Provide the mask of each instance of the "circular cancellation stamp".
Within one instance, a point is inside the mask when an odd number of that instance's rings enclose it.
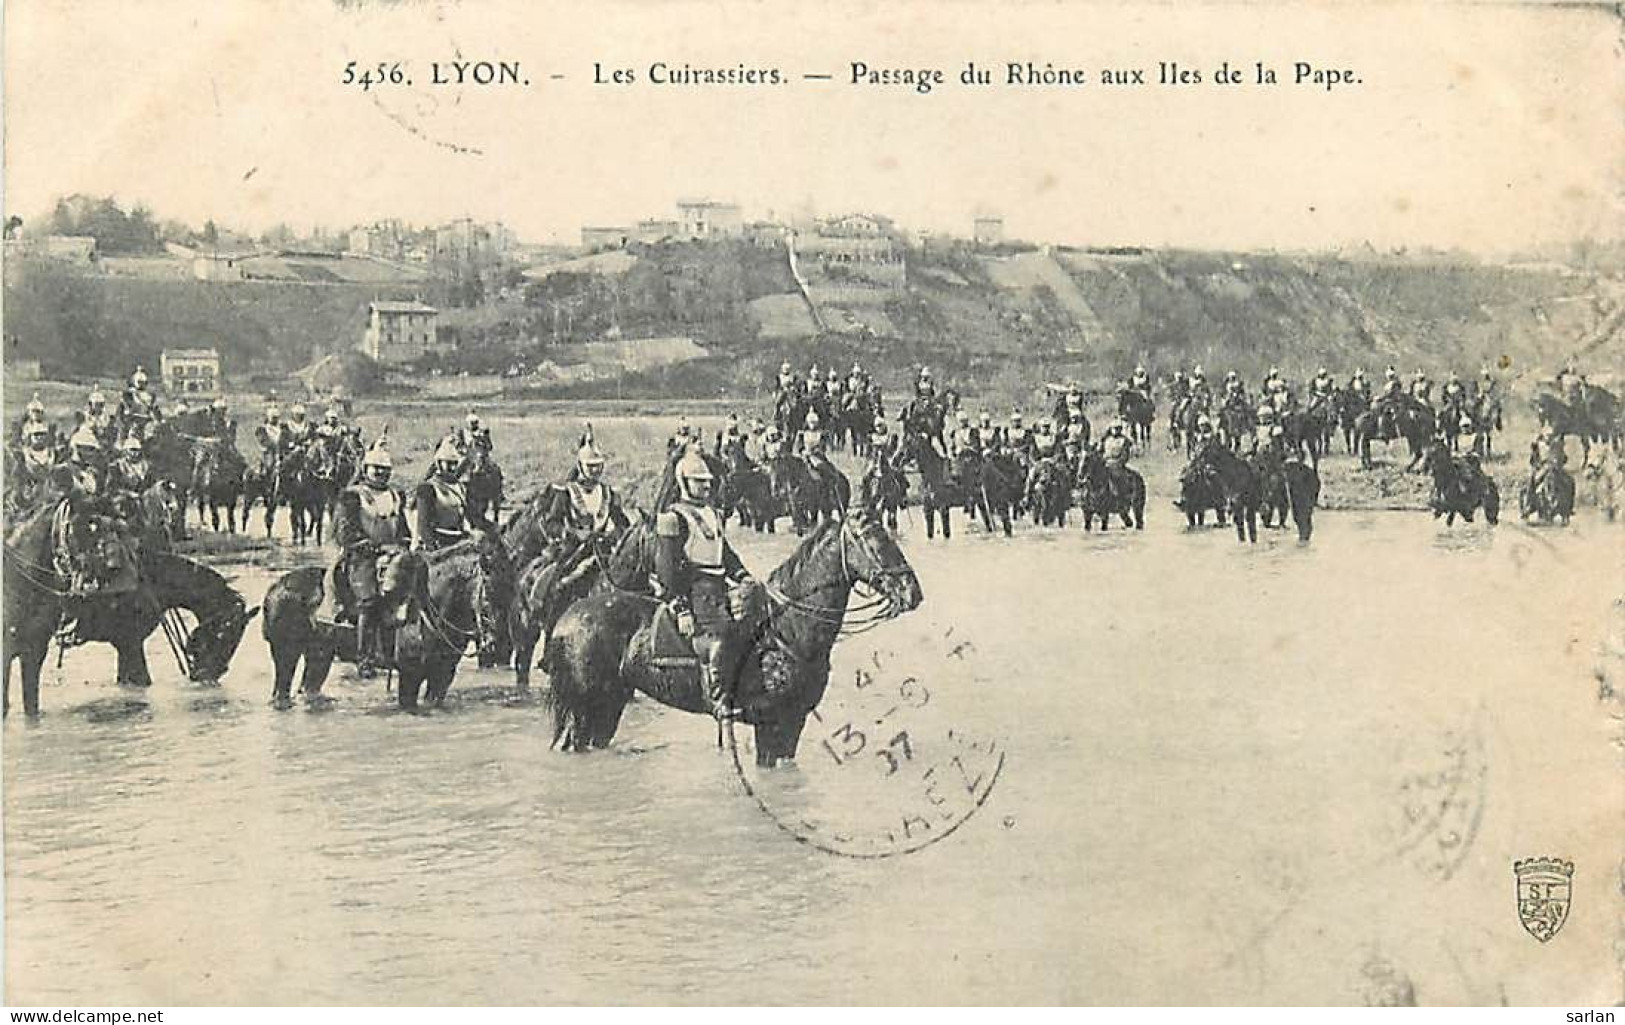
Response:
[[[949,630],[925,643],[898,647],[845,645],[832,665],[828,687],[817,709],[806,720],[794,771],[756,768],[749,745],[750,728],[726,726],[723,740],[745,794],[780,830],[798,842],[833,855],[862,859],[882,859],[918,852],[956,833],[989,801],[1005,765],[1006,751],[994,733],[969,723],[967,691],[987,682],[975,671],[974,644]]]

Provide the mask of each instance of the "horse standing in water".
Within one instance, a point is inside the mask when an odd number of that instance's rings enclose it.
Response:
[[[906,449],[920,476],[920,501],[928,540],[935,537],[938,517],[940,521],[942,535],[945,540],[952,537],[951,513],[954,507],[962,502],[961,490],[952,473],[949,461],[937,448],[931,438],[910,434]]]
[[[769,577],[764,588],[767,600],[752,618],[737,625],[748,638],[737,674],[735,701],[743,710],[742,721],[754,727],[757,765],[767,767],[795,758],[805,719],[820,703],[828,683],[829,654],[844,625],[852,588],[861,583],[877,593],[882,616],[895,616],[917,608],[923,598],[919,581],[891,536],[869,511],[858,507],[841,520],[821,524]],[[623,709],[634,691],[640,691],[667,706],[702,715],[710,714],[696,665],[657,666],[650,636],[659,601],[643,593],[614,589],[575,601],[559,619],[545,657],[551,685],[555,748],[574,751],[605,747],[616,733]]]
[[[1125,528],[1143,529],[1146,490],[1143,478],[1138,472],[1126,466],[1121,469],[1121,479],[1115,479],[1099,449],[1092,444],[1084,449],[1077,475],[1078,494],[1076,503],[1083,517],[1084,530],[1092,530],[1092,522],[1097,516],[1102,530],[1108,529],[1111,515],[1118,514]]]
[[[133,569],[135,588],[102,594],[71,596],[55,564],[54,507],[43,508],[14,529],[5,542],[4,619],[5,706],[8,711],[10,666],[13,659],[21,663],[22,697],[26,715],[38,715],[41,667],[67,608],[72,606],[80,639],[110,643],[118,653],[116,676],[119,685],[144,688],[152,683],[143,644],[161,623],[189,680],[198,683],[216,683],[225,673],[248,623],[256,613],[216,571],[188,559],[160,550],[133,554],[114,521],[100,516],[87,516],[78,529],[86,532],[86,561],[104,578]],[[182,608],[197,618],[195,627],[169,617]]]
[[[220,531],[220,512],[224,508],[228,532],[235,533],[237,529],[236,505],[242,498],[247,467],[242,457],[226,439],[200,439],[195,446],[190,491],[196,496],[199,524],[203,524],[206,514],[213,530]]]
[[[392,646],[399,708],[416,711],[421,695],[437,707],[443,704],[468,641],[496,636],[497,613],[512,601],[512,567],[499,541],[493,538],[466,541],[429,553],[403,552],[389,563],[380,580],[380,597],[396,623]],[[329,585],[328,571],[320,566],[294,570],[275,582],[265,596],[262,631],[270,649],[274,671],[272,703],[281,709],[291,706],[293,677],[298,671],[307,703],[320,703],[322,688],[334,660],[355,661],[355,628],[318,618]]]

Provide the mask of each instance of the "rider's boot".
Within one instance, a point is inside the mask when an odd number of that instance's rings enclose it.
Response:
[[[727,690],[722,662],[724,645],[717,639],[711,639],[700,661],[700,679],[705,698],[710,706],[711,713],[719,722],[738,718],[743,711],[736,707]]]
[[[370,679],[376,675],[377,663],[375,655],[377,628],[375,622],[378,613],[372,605],[368,604],[360,607],[356,613],[356,658],[358,674],[362,679]]]

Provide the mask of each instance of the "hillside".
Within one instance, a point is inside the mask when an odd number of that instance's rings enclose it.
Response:
[[[864,363],[890,387],[904,387],[917,366],[927,364],[971,392],[1004,398],[1029,396],[1040,382],[1074,377],[1099,390],[1143,360],[1158,375],[1197,362],[1257,378],[1272,363],[1293,377],[1306,377],[1322,364],[1343,373],[1354,367],[1476,371],[1487,353],[1513,378],[1532,371],[1544,377],[1577,351],[1591,372],[1625,371],[1625,281],[1550,265],[1511,267],[1395,259],[1157,251],[1104,253],[1065,248],[991,254],[940,242],[908,254],[906,288],[853,290],[849,297],[826,283],[813,295],[825,332],[815,324],[781,249],[736,242],[636,245],[613,261],[555,268],[503,302],[444,312],[445,369],[491,370],[514,358],[533,366],[567,367],[590,360],[581,343],[667,337],[693,339],[704,357],[610,375],[542,374],[521,385],[545,395],[717,397],[758,395],[785,358],[797,366]],[[40,263],[7,268],[5,295],[10,357],[41,358],[48,373],[77,373],[149,361],[166,345],[221,348],[230,373],[280,373],[355,344],[370,299],[410,297],[409,286],[251,282],[228,285],[88,275]]]
[[[240,378],[253,373],[281,373],[303,366],[322,355],[356,346],[366,325],[368,303],[379,298],[410,299],[416,294],[411,286],[332,284],[318,286],[278,282],[215,283],[85,274],[39,262],[8,264],[5,275],[5,327],[8,358],[39,359],[46,373],[59,376],[117,370],[140,362],[155,367],[159,353],[167,347],[202,347],[219,349],[227,375]]]

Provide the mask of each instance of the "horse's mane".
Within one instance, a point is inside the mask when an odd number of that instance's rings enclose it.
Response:
[[[780,589],[800,575],[813,554],[820,546],[828,534],[841,528],[840,522],[835,520],[826,520],[820,524],[802,540],[795,550],[776,568],[769,574],[769,582],[776,588]]]

